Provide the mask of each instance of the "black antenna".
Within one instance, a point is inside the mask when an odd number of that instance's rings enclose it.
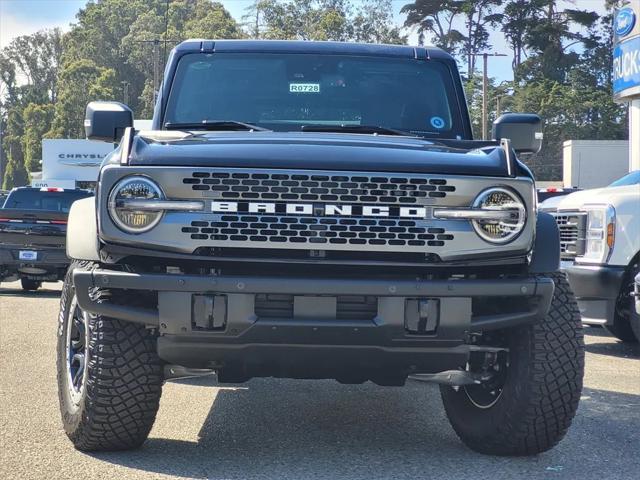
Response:
[[[163,67],[162,71],[164,72],[166,65],[167,56],[166,52],[167,48],[168,26],[168,13],[170,0],[166,0],[165,17],[165,33],[164,37],[163,56]]]

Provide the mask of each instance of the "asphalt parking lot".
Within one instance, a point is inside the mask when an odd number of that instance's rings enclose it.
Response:
[[[238,387],[217,386],[214,376],[169,382],[165,386],[156,424],[145,447],[130,453],[86,454],[75,451],[61,430],[55,376],[55,335],[60,283],[49,283],[36,293],[24,293],[16,282],[0,285],[0,479],[74,478],[93,479],[147,478],[272,479],[414,479],[423,478],[456,479],[489,478],[636,479],[640,470],[640,348],[623,345],[599,329],[587,328],[587,369],[581,405],[573,426],[564,441],[552,451],[532,458],[496,458],[472,453],[461,444],[446,421],[436,386],[411,381],[406,388],[384,388],[373,385],[345,386],[332,381],[254,380]]]

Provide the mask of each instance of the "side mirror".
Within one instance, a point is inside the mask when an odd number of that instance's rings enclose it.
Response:
[[[86,110],[84,124],[87,139],[115,143],[119,142],[124,133],[125,129],[133,126],[133,112],[124,104],[117,102],[96,101],[88,103]]]
[[[537,114],[526,114],[508,113],[500,116],[493,122],[492,135],[493,140],[510,139],[512,148],[519,153],[536,153],[540,151],[542,144],[543,135],[542,130],[542,120]]]

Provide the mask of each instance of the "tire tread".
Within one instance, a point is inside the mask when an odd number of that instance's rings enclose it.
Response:
[[[86,394],[80,420],[73,429],[65,428],[76,449],[87,451],[110,451],[137,448],[145,441],[153,425],[158,410],[163,380],[162,363],[156,353],[156,339],[144,326],[119,320],[89,315],[89,342],[90,355],[87,373]],[[73,268],[93,268],[86,264],[70,266],[61,298],[61,322],[66,313],[65,306],[71,301],[68,297],[71,289],[70,274]],[[58,354],[58,383],[63,386],[61,375],[66,375],[65,364],[60,364],[64,355]],[[64,418],[68,414],[63,405],[63,394],[61,390],[60,395],[61,409],[65,426],[73,423]],[[94,295],[106,297],[109,292],[97,290]]]

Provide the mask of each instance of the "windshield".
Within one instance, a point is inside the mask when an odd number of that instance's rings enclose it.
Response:
[[[640,170],[636,170],[638,171],[633,171],[610,184],[609,187],[614,187],[634,185],[640,184]]]
[[[92,195],[91,193],[79,191],[50,192],[27,189],[25,190],[16,190],[10,194],[5,203],[4,208],[14,209],[54,211],[68,213],[73,202]]]
[[[225,53],[206,54],[198,53],[183,56],[178,64],[165,111],[164,124],[196,123],[206,121],[239,121],[278,131],[300,131],[303,126],[373,126],[406,131],[416,135],[450,138],[465,138],[452,77],[448,67],[441,62],[399,58],[333,55]]]

